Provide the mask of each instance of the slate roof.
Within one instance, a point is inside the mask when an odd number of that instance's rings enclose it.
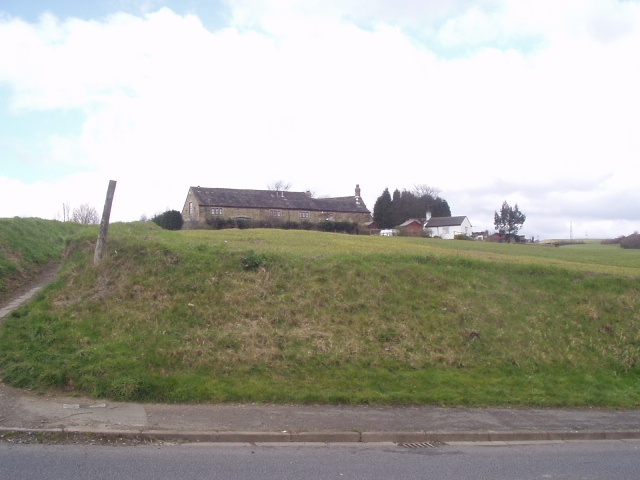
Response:
[[[401,227],[406,227],[414,223],[416,223],[420,225],[421,226],[423,225],[423,221],[413,218],[415,219],[409,219],[407,220],[403,223],[398,226]]]
[[[465,216],[455,216],[453,217],[431,217],[425,226],[426,228],[435,227],[458,226],[462,224],[467,217]]]
[[[248,208],[266,208],[270,209],[338,212],[361,213],[370,213],[361,198],[353,196],[332,198],[313,198],[304,192],[218,188],[191,187],[199,205],[209,207]]]

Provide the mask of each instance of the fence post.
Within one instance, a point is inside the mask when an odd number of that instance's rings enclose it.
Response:
[[[96,265],[102,260],[106,248],[110,214],[116,185],[116,180],[110,180],[101,221],[100,231],[96,246],[94,257],[94,265]]]

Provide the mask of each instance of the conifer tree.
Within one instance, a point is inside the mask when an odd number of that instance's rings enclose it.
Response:
[[[422,184],[421,189],[413,191],[403,190],[404,191],[395,190],[392,197],[387,188],[377,200],[374,206],[373,218],[381,228],[392,228],[400,224],[409,219],[424,219],[428,210],[433,217],[448,217],[452,215],[447,201],[437,195],[437,190],[426,186]]]
[[[373,218],[381,229],[391,228],[394,227],[391,208],[392,199],[388,189],[386,187],[381,196],[376,201],[374,208]]]

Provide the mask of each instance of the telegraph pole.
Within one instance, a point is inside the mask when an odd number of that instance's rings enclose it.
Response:
[[[116,185],[116,180],[110,180],[109,184],[100,227],[100,231],[96,246],[94,257],[94,265],[96,265],[102,260],[106,248],[110,214]]]
[[[572,222],[570,222],[570,240],[573,241],[573,235]]]

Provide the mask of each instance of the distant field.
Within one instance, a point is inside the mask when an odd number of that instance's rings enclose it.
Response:
[[[369,236],[317,235],[313,232],[293,232],[255,229],[246,231],[240,230],[221,230],[217,231],[201,230],[181,232],[188,241],[232,241],[229,247],[236,250],[249,249],[284,253],[310,257],[330,253],[359,254],[422,254],[426,253],[439,256],[462,256],[491,261],[507,260],[513,263],[531,263],[543,265],[551,265],[587,271],[626,275],[634,277],[640,276],[640,251],[626,251],[617,245],[604,245],[592,242],[558,247],[536,244],[502,244],[487,242],[463,241],[446,241],[439,239]],[[269,231],[268,237],[262,234]],[[291,242],[291,238],[300,240]]]
[[[378,404],[591,406],[634,407],[640,406],[640,251],[594,243],[557,247],[337,234],[267,229],[167,232],[148,222],[112,225],[108,256],[98,268],[91,263],[97,229],[83,229],[71,236],[60,278],[31,304],[18,310],[0,326],[0,372],[7,383],[39,389],[53,388],[113,399],[173,402],[222,402],[235,401]]]

